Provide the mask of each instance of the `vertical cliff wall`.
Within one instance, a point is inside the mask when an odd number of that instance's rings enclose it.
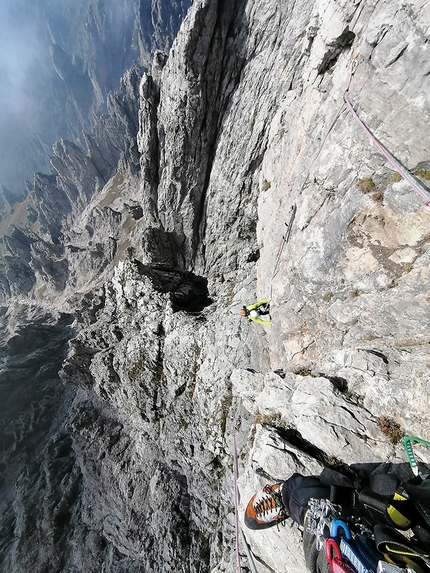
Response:
[[[8,493],[8,524],[3,561],[11,571],[25,571],[35,564],[53,571],[235,571],[232,437],[237,434],[241,512],[253,491],[265,483],[281,480],[294,471],[314,473],[329,465],[405,462],[398,438],[402,432],[428,436],[428,272],[430,209],[392,168],[363,132],[342,100],[346,87],[356,110],[381,141],[426,186],[429,176],[428,35],[430,16],[424,2],[302,0],[295,3],[195,0],[168,56],[156,52],[150,74],[132,70],[123,80],[124,91],[112,99],[115,136],[89,141],[86,153],[65,143],[57,144],[52,175],[38,178],[39,189],[55,186],[67,199],[67,216],[54,219],[42,192],[33,194],[24,223],[4,240],[9,290],[3,289],[4,318],[11,341],[18,302],[65,310],[74,318],[72,336],[61,372],[66,394],[46,446],[37,451],[38,466],[50,468],[32,489],[31,475]],[[244,531],[262,571],[305,571],[299,531],[288,527],[260,532]],[[260,326],[238,316],[240,307],[262,297],[270,298],[272,326]],[[24,299],[13,286],[14,255],[20,248]],[[122,147],[114,175],[103,168],[115,146]],[[280,249],[293,203],[298,207],[288,243]],[[45,542],[36,546],[28,532],[32,527]]]

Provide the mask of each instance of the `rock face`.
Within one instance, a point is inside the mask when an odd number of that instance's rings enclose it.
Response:
[[[249,496],[264,483],[282,480],[295,471],[307,474],[348,464],[403,464],[407,460],[398,441],[402,432],[428,438],[429,360],[429,208],[389,165],[342,102],[346,88],[357,112],[377,137],[425,186],[430,176],[428,40],[430,17],[424,3],[303,0],[295,3],[195,0],[168,55],[155,53],[150,74],[134,67],[123,79],[121,91],[110,99],[110,112],[84,150],[64,141],[55,145],[51,175],[37,175],[29,198],[1,221],[4,346],[1,386],[9,396],[8,376],[24,325],[43,328],[54,352],[69,337],[67,356],[48,366],[48,374],[61,366],[62,382],[48,398],[59,410],[31,455],[30,471],[16,462],[13,477],[3,484],[2,566],[8,571],[77,571],[226,572],[235,570],[233,436],[239,461],[240,521]],[[299,530],[289,527],[244,533],[262,571],[305,572]],[[261,326],[238,316],[241,306],[266,297],[270,299],[272,326]],[[283,242],[293,203],[298,207],[287,243]],[[18,446],[31,429],[11,431]],[[4,451],[4,463],[13,464],[13,447]],[[428,464],[429,452],[421,451],[418,457]]]

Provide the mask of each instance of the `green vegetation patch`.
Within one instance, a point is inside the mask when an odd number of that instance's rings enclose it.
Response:
[[[430,182],[430,170],[428,169],[420,168],[413,171],[414,175],[415,175],[422,178],[422,179],[429,180]]]
[[[394,172],[389,175],[388,180],[391,183],[396,183],[402,180],[402,176],[398,173],[396,172]]]
[[[373,192],[376,190],[376,186],[372,178],[368,177],[369,178],[363,178],[358,180],[357,183],[358,186],[363,193],[366,194]]]
[[[376,421],[378,427],[385,436],[389,438],[390,443],[394,445],[398,443],[404,436],[404,432],[399,424],[395,421],[389,417],[381,416]]]
[[[283,421],[280,412],[275,412],[277,413],[267,414],[257,413],[255,417],[255,424],[265,425],[276,428],[281,428],[286,427],[286,423]]]

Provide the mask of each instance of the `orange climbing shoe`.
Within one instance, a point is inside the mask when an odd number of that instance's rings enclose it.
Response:
[[[280,487],[283,483],[278,483],[271,486],[267,485],[253,496],[249,502],[246,509],[244,520],[247,527],[254,530],[267,528],[277,524],[284,520],[288,515],[283,504],[281,494]]]

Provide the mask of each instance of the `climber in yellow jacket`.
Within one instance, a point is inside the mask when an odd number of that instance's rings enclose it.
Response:
[[[270,309],[269,300],[265,299],[255,303],[251,305],[245,306],[240,310],[240,316],[246,317],[255,322],[261,324],[272,324],[271,320],[264,320],[259,316],[269,314]]]

